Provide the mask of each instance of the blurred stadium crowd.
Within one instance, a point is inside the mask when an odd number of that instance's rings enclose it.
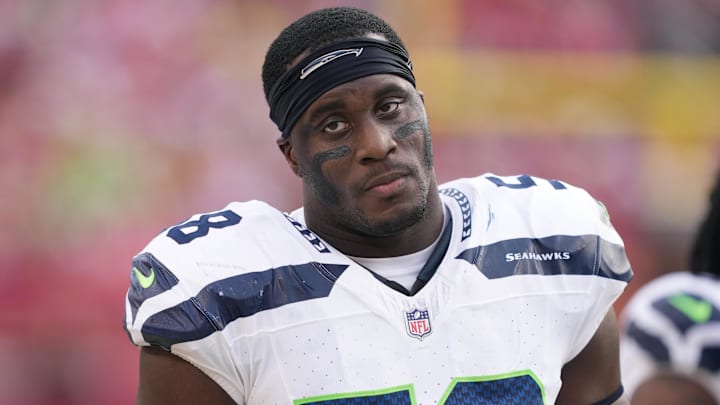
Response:
[[[704,208],[707,192],[720,158],[720,0],[618,0],[590,1],[458,0],[357,1],[281,0],[65,0],[0,0],[0,309],[0,404],[131,404],[137,382],[137,349],[131,346],[121,326],[131,258],[156,232],[195,213],[219,209],[231,200],[264,199],[287,211],[299,205],[299,181],[292,176],[274,143],[278,131],[271,125],[261,88],[260,69],[267,45],[288,22],[314,8],[339,4],[362,6],[386,18],[403,36],[414,60],[419,88],[424,89],[434,137],[439,180],[491,172],[499,174],[529,173],[582,185],[606,203],[625,242],[637,275],[629,293],[657,274],[684,268],[689,235]]]

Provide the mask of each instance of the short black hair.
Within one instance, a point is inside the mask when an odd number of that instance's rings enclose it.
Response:
[[[697,230],[690,254],[690,270],[694,273],[708,273],[720,277],[720,172],[719,172],[709,196],[709,205],[704,217]]]
[[[275,83],[288,69],[291,62],[299,55],[305,51],[312,52],[324,46],[347,39],[363,37],[372,33],[382,35],[388,41],[406,49],[400,37],[389,24],[377,16],[365,10],[352,7],[331,7],[317,10],[303,16],[285,28],[272,43],[268,49],[262,69],[262,76],[265,98],[269,101],[269,91]]]

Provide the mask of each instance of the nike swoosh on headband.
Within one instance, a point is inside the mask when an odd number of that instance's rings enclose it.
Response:
[[[364,48],[356,48],[352,49],[347,49],[337,50],[326,54],[319,57],[315,59],[309,63],[301,70],[300,75],[300,80],[304,79],[310,74],[321,67],[341,57],[353,54],[357,57],[361,54]]]

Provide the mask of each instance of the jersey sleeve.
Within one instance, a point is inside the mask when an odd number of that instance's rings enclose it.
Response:
[[[154,346],[173,353],[201,370],[220,386],[237,401],[243,397],[244,386],[236,373],[229,347],[222,333],[215,333],[218,329],[211,314],[205,310],[193,295],[191,290],[182,284],[175,274],[151,253],[146,251],[134,257],[130,277],[130,285],[126,298],[126,311],[125,328],[132,343],[138,346]]]
[[[204,338],[223,328],[218,312],[209,307],[218,300],[212,286],[226,278],[249,271],[247,266],[264,266],[264,257],[257,255],[258,246],[252,244],[253,236],[259,233],[263,227],[272,227],[274,218],[282,217],[280,213],[265,204],[253,203],[234,203],[219,211],[195,215],[186,221],[168,228],[155,237],[133,260],[130,275],[130,284],[126,298],[125,327],[133,344],[140,346],[154,346],[167,350],[177,343],[192,341]]]
[[[468,231],[467,245],[472,246],[461,253],[460,257],[476,265],[485,276],[492,280],[517,279],[517,284],[530,283],[526,290],[551,295],[547,300],[549,316],[559,316],[558,325],[563,324],[562,331],[556,329],[553,337],[564,352],[563,357],[566,363],[576,356],[588,343],[614,302],[625,289],[633,274],[622,239],[611,223],[605,206],[583,189],[558,180],[548,180],[528,175],[500,176],[491,173],[472,179],[463,179],[445,184],[443,189],[456,189],[467,195],[472,205],[476,223],[483,224],[481,231],[476,227]]]
[[[497,176],[490,174],[483,176],[486,192],[495,193],[493,210],[497,219],[502,216],[503,230],[497,232],[497,239],[503,240],[506,251],[515,253],[507,255],[505,261],[497,264],[496,269],[515,274],[533,274],[544,275],[540,279],[551,288],[564,292],[556,297],[558,310],[564,311],[574,320],[575,330],[563,338],[567,345],[567,361],[571,360],[587,345],[614,302],[622,293],[634,275],[625,250],[624,242],[612,224],[606,207],[584,189],[565,182],[525,175],[517,176]],[[544,260],[551,253],[553,260]]]
[[[179,281],[175,274],[171,271],[150,252],[144,252],[133,258],[130,276],[130,286],[127,293],[125,327],[133,344],[140,346],[155,346],[169,351],[171,346],[175,343],[193,339],[193,335],[199,335],[206,331],[211,324],[209,320],[203,313],[202,309],[192,304],[192,296],[179,285]]]
[[[624,291],[627,285],[633,279],[633,271],[625,250],[624,242],[612,224],[606,206],[583,189],[567,185],[573,196],[558,205],[559,211],[568,216],[571,221],[586,222],[588,231],[576,236],[591,242],[583,250],[583,254],[588,256],[588,268],[592,276],[587,279],[587,301],[586,316],[584,320],[578,323],[578,328],[571,346],[570,359],[574,358],[584,348],[594,335],[607,313],[613,309],[613,304]],[[581,273],[586,270],[580,269],[572,269]]]
[[[130,272],[130,285],[126,294],[124,327],[134,345],[158,347],[179,356],[205,373],[238,402],[244,397],[244,385],[235,356],[224,330],[223,295],[225,291],[216,287],[229,278],[241,274],[251,274],[247,278],[251,284],[253,265],[263,269],[268,257],[257,254],[258,246],[249,242],[266,227],[278,234],[278,228],[274,227],[278,220],[286,221],[281,213],[263,204],[253,203],[234,203],[220,211],[195,215],[183,223],[168,228],[154,238],[132,261]],[[248,306],[255,304],[256,289],[249,287],[236,290],[234,298],[240,301],[247,297]],[[232,287],[248,287],[239,284]]]
[[[126,297],[125,328],[133,345],[152,346],[167,350],[199,368],[225,390],[235,401],[242,401],[245,396],[245,387],[255,363],[247,358],[246,334],[252,335],[255,327],[255,314],[301,300],[328,296],[334,281],[347,266],[328,262],[320,273],[314,264],[319,255],[334,257],[329,249],[297,220],[263,202],[251,201],[231,204],[219,211],[195,215],[184,222],[166,229],[158,235],[134,258],[130,273],[130,284]]]

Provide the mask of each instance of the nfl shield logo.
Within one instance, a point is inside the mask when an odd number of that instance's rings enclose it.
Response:
[[[423,309],[423,310],[416,309],[409,312],[405,312],[406,320],[406,330],[409,335],[422,341],[423,338],[431,333],[431,328],[428,311]]]

